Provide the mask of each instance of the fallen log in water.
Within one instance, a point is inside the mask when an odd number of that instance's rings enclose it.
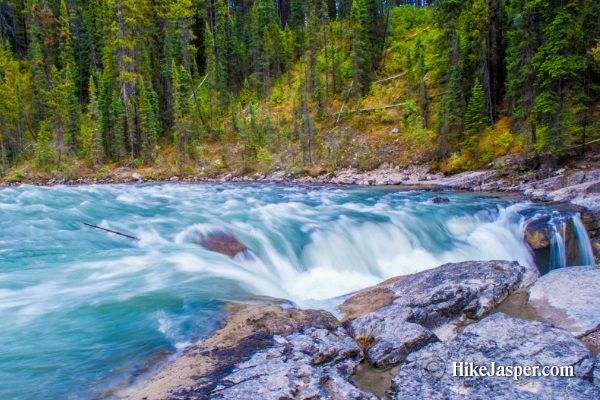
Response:
[[[140,239],[136,237],[120,232],[105,228],[100,227],[96,225],[91,224],[86,222],[84,222],[84,225],[92,227],[98,229],[102,230],[119,235],[132,239],[139,241]]]

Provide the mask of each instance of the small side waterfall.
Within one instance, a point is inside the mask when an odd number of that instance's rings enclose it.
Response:
[[[550,270],[559,268],[567,266],[567,260],[565,239],[566,235],[566,222],[559,222],[551,225],[553,234],[550,241],[550,257],[549,264]]]
[[[524,217],[524,238],[533,253],[535,263],[542,275],[552,270],[568,266],[587,265],[593,263],[593,252],[589,237],[578,213],[566,212],[555,210],[528,210],[522,213]]]
[[[580,260],[580,265],[590,265],[594,263],[594,256],[592,247],[590,239],[588,234],[579,215],[577,215],[576,218],[573,218],[574,229],[578,244]]]

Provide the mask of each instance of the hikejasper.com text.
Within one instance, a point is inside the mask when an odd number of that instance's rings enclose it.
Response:
[[[515,381],[522,377],[574,377],[574,366],[533,366],[497,365],[495,361],[488,365],[478,365],[472,362],[453,362],[452,365],[453,376],[458,377],[512,377]]]

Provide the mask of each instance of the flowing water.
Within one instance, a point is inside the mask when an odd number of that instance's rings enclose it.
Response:
[[[523,212],[537,207],[493,196],[469,193],[444,193],[451,202],[436,205],[430,201],[435,193],[384,188],[305,188],[270,185],[231,185],[155,184],[41,188],[29,186],[0,189],[0,399],[91,398],[107,394],[103,390],[119,384],[154,359],[174,352],[211,333],[225,314],[224,304],[262,294],[291,300],[304,307],[329,307],[333,302],[327,300],[379,282],[395,275],[412,273],[445,263],[468,260],[510,259],[534,268],[532,255],[523,240]],[[191,243],[195,234],[227,230],[250,248],[252,255],[240,254],[233,259]],[[141,237],[139,242],[84,226],[85,221]],[[579,219],[575,216],[578,237],[587,237]],[[583,253],[589,249],[581,244]]]

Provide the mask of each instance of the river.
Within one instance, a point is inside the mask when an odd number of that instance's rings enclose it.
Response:
[[[495,259],[515,260],[534,269],[534,259],[523,239],[524,216],[543,207],[492,195],[458,192],[442,192],[451,201],[437,205],[430,200],[441,193],[383,188],[298,187],[277,185],[177,184],[23,187],[0,189],[0,399],[72,399],[102,397],[110,393],[105,390],[123,384],[156,360],[171,355],[211,333],[226,313],[226,304],[269,296],[289,299],[303,307],[329,307],[333,298],[372,285],[392,276],[412,273],[448,262]],[[228,231],[251,250],[234,258],[204,249],[193,242],[194,235]],[[140,237],[140,242],[82,225],[84,221]],[[591,257],[586,247],[580,245],[583,261]],[[579,235],[585,235],[580,224],[575,224]]]

